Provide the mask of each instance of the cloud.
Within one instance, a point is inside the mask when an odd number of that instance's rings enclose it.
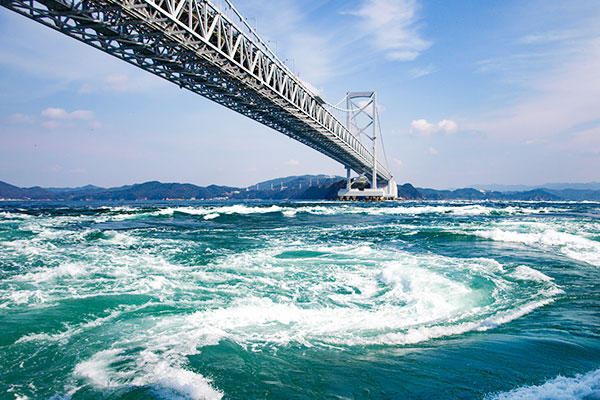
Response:
[[[437,123],[437,124],[429,122],[424,119],[412,120],[411,125],[409,132],[414,135],[423,136],[428,136],[439,133],[444,134],[450,134],[455,133],[458,129],[457,123],[451,120],[443,120]]]
[[[96,76],[83,83],[77,91],[78,94],[83,94],[107,92],[112,93],[136,93],[151,92],[169,83],[158,79],[150,74],[144,73],[140,71],[136,71],[130,74],[120,73],[114,73],[104,76]]]
[[[90,129],[98,129],[101,127],[101,123],[95,118],[95,114],[89,110],[77,110],[69,112],[61,108],[49,107],[42,111],[41,115],[47,119],[40,124],[47,129],[55,129],[65,127],[75,127],[77,122],[86,122]]]
[[[550,31],[538,33],[530,34],[523,37],[518,40],[519,43],[524,44],[544,44],[554,42],[558,42],[562,41],[576,38],[582,34],[574,30],[565,30],[563,31]]]
[[[431,46],[431,42],[422,38],[419,32],[419,22],[418,11],[419,7],[416,0],[364,0],[360,9],[351,13],[361,18],[361,28],[368,35],[373,37],[375,45],[379,50],[384,52],[389,59],[397,61],[411,61],[417,58],[420,54]]]
[[[578,133],[586,129],[598,132],[600,128],[593,126],[595,121],[600,121],[600,109],[598,105],[598,93],[600,93],[600,35],[593,39],[582,40],[563,52],[562,62],[535,75],[529,76],[526,85],[529,90],[528,95],[514,100],[496,111],[478,116],[463,124],[463,128],[483,132],[490,138],[504,142],[523,143],[542,143],[546,142],[554,147],[561,147],[582,152],[589,152],[589,141],[582,141]],[[558,59],[555,54],[551,59]]]
[[[140,92],[145,91],[149,88],[154,87],[153,81],[155,81],[155,77],[150,77],[146,75],[137,74],[133,77],[129,75],[121,73],[114,73],[105,77],[104,82],[104,89],[105,91],[121,93],[126,92]]]
[[[411,79],[416,79],[433,73],[439,70],[433,64],[429,64],[428,66],[420,68],[415,68],[409,71],[409,76],[410,74]]]
[[[284,164],[291,166],[296,166],[300,164],[299,160],[291,159],[289,160]]]
[[[338,36],[333,32],[337,27],[330,24],[326,29],[322,29],[312,14],[317,6],[294,0],[280,0],[276,2],[269,0],[248,0],[239,4],[240,13],[252,20],[251,25],[256,25],[257,32],[282,61],[292,70],[300,76],[305,83],[310,82],[310,89],[320,94],[317,88],[332,77],[343,73],[340,64],[347,58],[341,53],[344,43],[340,43]]]
[[[59,121],[53,120],[48,120],[50,121],[45,121],[41,123],[41,126],[48,129],[56,129],[62,126],[62,125]]]
[[[32,116],[20,113],[16,113],[9,117],[9,122],[16,124],[30,124],[34,122],[34,117]]]
[[[426,152],[431,155],[435,155],[439,154],[439,152],[436,148],[432,147],[429,147],[428,151]]]
[[[394,158],[393,161],[394,161],[396,165],[400,167],[404,165],[404,162],[400,159]]]
[[[61,108],[56,108],[50,107],[42,111],[41,115],[52,120],[94,120],[94,112],[87,110],[76,110],[70,113]]]
[[[306,81],[300,78],[299,79],[303,85],[304,84],[314,95],[321,96],[323,91],[323,90],[317,88],[309,82]]]

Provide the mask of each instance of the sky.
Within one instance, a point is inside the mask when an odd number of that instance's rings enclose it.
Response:
[[[508,0],[502,1],[372,0],[331,1],[321,0],[233,0],[236,7],[286,64],[321,93],[328,102],[335,104],[349,91],[377,91],[380,119],[388,165],[398,183],[409,182],[419,187],[452,188],[481,184],[518,184],[535,185],[551,182],[600,182],[600,2],[596,0]],[[164,182],[186,182],[201,185],[218,184],[243,187],[275,177],[308,174],[345,174],[343,166],[310,148],[219,105],[4,8],[0,7],[0,180],[19,186],[71,187],[92,184],[107,187],[157,180]]]

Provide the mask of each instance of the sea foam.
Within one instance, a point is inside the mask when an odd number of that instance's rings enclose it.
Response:
[[[504,393],[500,393],[488,396],[486,400],[573,400],[596,399],[600,398],[600,369],[583,374],[579,374],[573,377],[567,377],[559,376],[538,386],[531,385],[518,388]]]

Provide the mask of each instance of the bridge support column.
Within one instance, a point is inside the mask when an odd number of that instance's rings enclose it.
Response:
[[[348,166],[347,170],[346,185],[346,189],[349,190],[351,189],[351,170]]]
[[[372,124],[373,130],[372,137],[373,159],[373,169],[371,187],[373,189],[377,189],[377,142],[376,144],[377,136],[378,122],[377,118],[378,114],[377,113],[377,109],[376,92],[373,92],[372,97]]]

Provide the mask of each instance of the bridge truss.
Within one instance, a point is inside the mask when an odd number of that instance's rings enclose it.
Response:
[[[376,170],[377,180],[387,182],[392,181],[392,175],[386,167],[377,161],[363,143],[326,108],[325,102],[296,76],[269,48],[231,4],[226,0],[223,7],[218,8],[208,0],[0,0],[1,5],[172,82],[251,118],[311,147],[370,179]]]

